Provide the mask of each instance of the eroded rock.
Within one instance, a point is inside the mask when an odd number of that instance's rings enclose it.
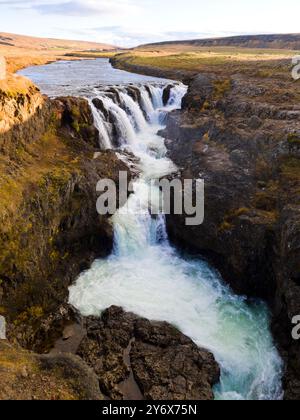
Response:
[[[299,342],[292,340],[292,318],[300,313],[300,269],[299,226],[300,220],[299,193],[300,171],[298,132],[300,128],[299,105],[292,105],[285,94],[286,84],[275,79],[254,80],[240,76],[233,76],[230,81],[211,75],[198,75],[190,85],[188,93],[183,101],[183,109],[170,114],[167,121],[167,127],[163,134],[167,139],[166,143],[170,157],[182,170],[182,179],[205,179],[205,219],[203,225],[188,227],[185,222],[186,215],[171,215],[166,217],[170,238],[180,246],[187,247],[208,257],[217,267],[236,292],[249,296],[262,297],[268,300],[273,310],[273,328],[276,340],[287,363],[287,371],[284,382],[286,399],[300,399],[300,381]]]
[[[101,319],[86,318],[87,336],[82,342],[77,353],[98,375],[102,392],[111,399],[128,399],[129,395],[133,395],[138,399],[161,400],[165,399],[178,400],[206,400],[213,399],[212,387],[219,380],[220,370],[212,354],[205,350],[199,348],[189,339],[172,326],[163,322],[153,322],[140,318],[133,314],[124,312],[121,308],[113,307],[104,312]]]

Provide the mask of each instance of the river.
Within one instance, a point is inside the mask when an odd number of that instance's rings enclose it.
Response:
[[[102,148],[127,149],[139,158],[140,177],[134,182],[134,192],[129,198],[127,205],[119,210],[112,218],[114,229],[114,249],[112,255],[105,259],[95,261],[92,268],[81,274],[70,290],[69,301],[85,316],[98,315],[113,304],[149,319],[166,321],[176,326],[200,346],[209,349],[214,355],[221,367],[221,379],[214,390],[216,400],[274,400],[282,398],[282,379],[283,364],[274,344],[270,329],[270,315],[267,305],[261,301],[249,301],[245,298],[234,294],[214,269],[204,260],[181,253],[169,243],[164,214],[154,218],[149,214],[149,199],[150,179],[158,179],[175,171],[175,166],[167,157],[163,138],[156,133],[163,128],[167,113],[179,108],[187,88],[180,83],[137,75],[113,69],[105,58],[93,61],[63,62],[27,69],[21,72],[38,84],[44,93],[54,96],[70,94],[85,97],[90,101]],[[168,104],[164,107],[162,98],[163,90],[170,82],[173,86]],[[156,201],[160,191],[152,191],[152,200]],[[95,105],[95,97],[101,102],[101,109]]]

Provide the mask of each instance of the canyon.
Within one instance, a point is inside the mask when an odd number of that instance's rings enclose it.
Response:
[[[24,93],[13,96],[1,93],[1,173],[6,174],[1,179],[1,264],[0,307],[8,322],[7,336],[14,347],[22,346],[37,352],[48,352],[69,323],[84,324],[85,337],[76,351],[95,381],[101,384],[97,397],[125,398],[119,386],[128,378],[135,378],[144,398],[213,399],[213,388],[219,381],[219,367],[211,353],[198,347],[188,338],[166,323],[157,324],[113,306],[99,318],[80,316],[65,304],[70,284],[98,258],[110,255],[114,248],[112,224],[96,214],[96,180],[108,177],[116,179],[119,170],[128,171],[129,178],[136,175],[132,170],[137,161],[126,163],[112,150],[99,150],[98,136],[103,128],[94,126],[96,112],[108,110],[101,100],[93,102],[94,108],[86,99],[68,97],[51,100],[42,96],[31,84]],[[185,216],[169,215],[166,220],[169,237],[178,248],[209,259],[237,294],[268,300],[273,314],[273,333],[287,367],[284,379],[285,399],[299,399],[299,342],[291,339],[292,319],[300,309],[299,288],[299,120],[298,91],[292,92],[282,81],[266,80],[250,80],[242,76],[228,77],[175,70],[143,68],[139,72],[181,80],[188,84],[188,93],[183,97],[182,110],[174,110],[167,115],[160,133],[165,140],[168,156],[181,169],[180,178],[204,178],[206,185],[206,218],[203,225],[189,228],[183,222]],[[173,371],[167,363],[173,353],[182,355]],[[140,90],[132,87],[130,96],[141,105]],[[184,374],[185,382],[177,378],[183,364],[187,370]],[[157,366],[158,371],[144,377],[150,366]],[[162,93],[167,104],[170,99],[170,88]],[[114,122],[114,106],[110,103],[110,123]],[[129,348],[130,366],[123,360]],[[167,379],[169,385],[166,390],[161,384]],[[53,366],[60,362],[53,356]],[[94,398],[96,393],[92,393],[84,398]],[[130,391],[137,386],[130,382]],[[127,69],[137,70],[126,63]]]

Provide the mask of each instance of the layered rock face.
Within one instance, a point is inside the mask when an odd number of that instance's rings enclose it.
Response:
[[[299,283],[300,263],[299,243],[300,203],[299,199],[300,165],[300,106],[296,105],[299,94],[275,79],[251,80],[238,76],[228,79],[221,79],[211,75],[198,75],[193,79],[183,103],[183,111],[174,112],[169,117],[165,134],[169,155],[182,170],[181,176],[185,179],[205,179],[205,221],[201,226],[185,226],[185,216],[171,215],[167,219],[169,234],[175,242],[202,253],[214,262],[224,277],[238,293],[266,298],[272,304],[274,312],[274,331],[288,362],[286,381],[286,398],[300,398],[299,389],[300,370],[299,365],[299,343],[291,339],[292,318],[300,313],[300,287]]]
[[[24,80],[22,87],[18,86],[17,90],[5,91],[0,90],[0,148],[1,154],[9,155],[14,158],[20,147],[30,144],[38,140],[39,136],[46,131],[50,111],[49,106],[49,102],[43,97],[35,86]]]
[[[113,233],[109,219],[98,215],[96,208],[97,195],[95,186],[99,180],[105,178],[114,179],[118,185],[119,171],[130,171],[114,152],[99,152],[98,133],[93,124],[93,117],[87,101],[82,99],[64,98],[52,101],[42,97],[35,88],[30,88],[24,95],[20,93],[1,103],[1,111],[5,116],[4,122],[6,129],[2,131],[0,142],[1,147],[0,214],[0,314],[7,318],[14,331],[10,330],[20,343],[30,347],[32,332],[42,316],[52,310],[67,297],[67,288],[80,272],[88,267],[96,257],[105,256],[111,252],[113,244]]]

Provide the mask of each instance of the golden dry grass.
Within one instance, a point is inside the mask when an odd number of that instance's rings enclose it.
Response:
[[[287,50],[257,49],[234,47],[199,47],[181,44],[177,45],[157,46],[157,49],[152,47],[141,47],[129,52],[116,55],[120,65],[124,64],[153,67],[170,70],[178,70],[198,72],[211,72],[230,75],[230,74],[241,73],[262,78],[271,77],[290,77],[291,58],[297,54],[297,51]]]
[[[0,81],[0,93],[3,92],[9,96],[14,96],[17,94],[26,94],[31,86],[32,86],[32,82],[26,78],[12,74],[8,74],[8,76],[6,80],[4,80]]]
[[[117,48],[111,45],[100,43],[79,41],[59,40],[55,39],[39,38],[17,35],[4,33],[0,33],[0,55],[3,55],[7,61],[7,67],[8,73],[12,74],[19,70],[32,65],[42,65],[54,61],[65,59],[66,55],[70,59],[80,58],[80,54],[91,54],[92,58],[98,54],[104,56]]]

